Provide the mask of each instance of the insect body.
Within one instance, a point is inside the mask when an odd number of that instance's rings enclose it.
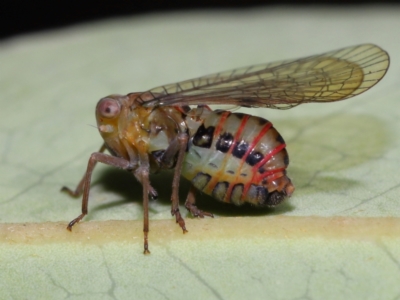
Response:
[[[188,149],[183,166],[182,175],[192,182],[195,188],[221,201],[241,205],[246,202],[258,206],[275,206],[284,200],[285,196],[290,196],[294,189],[289,178],[285,174],[285,170],[289,162],[283,139],[270,122],[264,119],[239,113],[232,114],[228,111],[214,112],[207,111],[200,117],[203,121],[192,136],[188,145]]]
[[[88,198],[92,171],[96,163],[100,162],[132,172],[143,187],[144,227],[144,252],[148,254],[148,196],[156,197],[157,193],[149,182],[149,173],[165,169],[174,169],[171,212],[182,229],[186,233],[185,223],[180,213],[178,196],[180,175],[191,181],[192,185],[184,206],[196,217],[214,216],[197,208],[195,204],[195,191],[199,190],[220,201],[241,205],[246,202],[256,206],[275,206],[293,193],[294,187],[286,173],[289,160],[283,139],[269,121],[258,117],[226,111],[212,111],[207,105],[220,104],[230,104],[249,107],[264,107],[286,109],[307,102],[331,102],[350,98],[367,90],[378,82],[385,74],[389,65],[389,58],[386,52],[375,45],[365,44],[300,59],[253,66],[215,74],[160,87],[141,93],[132,93],[125,96],[112,95],[99,100],[96,109],[96,117],[99,131],[105,142],[99,151],[91,155],[85,175],[74,191],[65,187],[61,189],[73,196],[82,195],[82,213],[68,224],[69,230],[87,214]],[[107,149],[111,155],[102,153]],[[194,109],[189,105],[198,105]]]

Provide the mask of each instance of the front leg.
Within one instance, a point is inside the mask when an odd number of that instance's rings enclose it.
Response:
[[[65,186],[64,185],[61,189],[62,192],[66,192],[68,194],[72,197],[76,198],[82,195],[85,182],[86,178],[86,172],[81,180],[78,184],[74,191],[73,190]],[[104,142],[103,144],[99,150],[98,153],[102,153],[106,150],[106,146]],[[97,162],[95,160],[92,167],[92,171],[95,166]]]
[[[135,170],[134,174],[137,179],[142,183],[143,189],[143,222],[144,244],[144,254],[150,254],[148,244],[149,222],[149,200],[148,202],[149,187],[151,188],[149,177],[149,166],[145,163],[144,166],[142,166]]]
[[[138,152],[139,164],[138,168],[134,170],[133,174],[139,181],[143,187],[143,222],[144,244],[144,254],[150,254],[148,244],[149,222],[149,203],[148,198],[149,192],[149,188],[151,188],[149,177],[150,167],[149,159],[148,155],[146,151],[146,145],[143,141],[137,142]]]
[[[82,202],[82,213],[68,224],[67,229],[71,231],[73,225],[79,222],[88,212],[88,201],[91,178],[92,172],[97,162],[100,162],[112,166],[126,170],[131,170],[136,168],[137,166],[133,164],[129,161],[123,158],[116,157],[99,152],[91,153],[90,159],[89,159],[86,172],[83,178],[78,185],[75,191],[73,191],[66,187],[62,187],[62,191],[65,191],[71,195],[76,197],[83,193]],[[103,146],[100,151],[104,150]]]

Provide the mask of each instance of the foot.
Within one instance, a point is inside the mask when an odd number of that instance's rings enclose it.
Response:
[[[206,212],[201,210],[197,208],[197,206],[190,203],[185,203],[185,206],[186,208],[194,217],[203,218],[206,216],[214,218],[212,217],[214,217],[212,213]]]

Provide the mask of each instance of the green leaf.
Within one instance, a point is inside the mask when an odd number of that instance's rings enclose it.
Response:
[[[397,54],[400,49],[392,35],[382,35],[400,26],[398,15],[372,12],[340,14],[335,10],[312,14],[301,22],[283,9],[234,13],[187,13],[130,18],[89,24],[6,40],[0,44],[0,88],[2,92],[0,126],[0,268],[0,299],[7,299],[166,299],[300,299],[395,299],[400,293],[400,216],[399,183],[400,121]],[[159,85],[236,67],[313,54],[363,42],[367,39],[387,49],[393,58],[392,66],[383,81],[366,93],[351,100],[329,104],[307,104],[288,111],[275,111],[264,109],[242,109],[247,113],[261,116],[273,122],[285,139],[291,160],[288,173],[296,187],[295,195],[273,211],[225,205],[203,195],[198,198],[198,206],[217,215],[214,219],[196,219],[186,216],[188,233],[184,235],[170,214],[171,172],[152,176],[152,183],[159,193],[159,199],[150,202],[150,255],[143,255],[141,188],[130,174],[105,166],[96,167],[90,193],[89,214],[69,232],[65,225],[80,214],[81,201],[58,191],[65,185],[74,188],[82,177],[90,154],[98,150],[102,142],[95,126],[94,109],[98,99],[109,94],[143,91]],[[188,182],[182,182],[181,205],[188,189]],[[352,22],[361,22],[365,37]],[[322,30],[324,34],[317,37],[311,28]]]

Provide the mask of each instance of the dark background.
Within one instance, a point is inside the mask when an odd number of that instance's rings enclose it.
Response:
[[[157,0],[150,1],[142,0],[135,1],[123,0],[110,0],[102,1],[84,0],[78,1],[68,0],[48,0],[36,1],[28,0],[24,1],[2,0],[0,4],[0,39],[11,37],[15,35],[65,26],[89,21],[121,16],[178,10],[209,9],[239,9],[241,10],[257,6],[292,5],[299,7],[307,5],[357,5],[362,4],[375,5],[384,3],[387,4],[396,4],[400,1],[354,1],[350,0],[314,1],[297,1],[239,0],[207,0],[199,1],[169,0],[171,1]]]

